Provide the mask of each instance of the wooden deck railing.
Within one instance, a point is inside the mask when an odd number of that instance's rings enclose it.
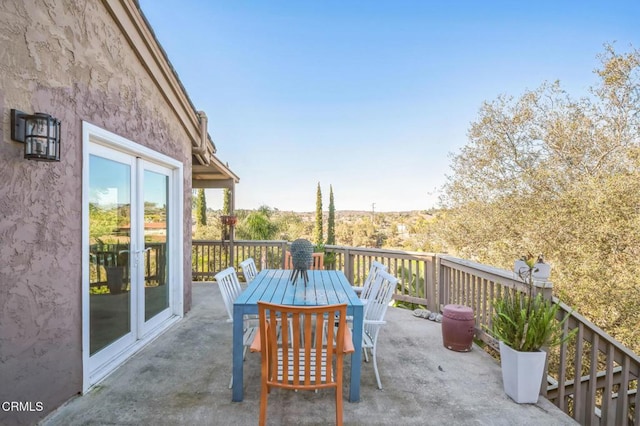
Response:
[[[342,270],[353,285],[363,285],[373,260],[376,260],[388,266],[390,272],[399,278],[399,287],[393,299],[406,304],[427,306],[431,300],[430,309],[436,310],[436,298],[428,284],[435,282],[435,254],[416,253],[400,251],[334,246],[325,246],[325,269]],[[259,270],[267,268],[284,268],[284,257],[290,243],[286,241],[238,241],[230,242],[194,240],[192,244],[192,276],[194,280],[212,280],[216,273],[232,264],[237,268],[240,262],[250,256],[254,259]]]
[[[640,425],[640,394],[638,390],[640,371],[640,358],[603,331],[566,305],[553,298],[551,283],[542,283],[537,289],[560,306],[557,320],[570,316],[565,325],[565,334],[577,328],[578,332],[574,338],[558,348],[549,350],[547,381],[541,387],[541,394],[582,424],[611,425]],[[512,272],[444,255],[387,250],[334,246],[325,246],[325,268],[342,270],[353,285],[360,285],[364,282],[372,261],[376,260],[388,266],[390,272],[400,279],[394,298],[398,303],[424,306],[433,311],[439,311],[447,304],[461,304],[471,307],[475,314],[476,339],[495,349],[499,344],[488,332],[493,314],[493,301],[507,292],[525,292],[529,289]],[[193,279],[212,279],[215,273],[231,264],[236,266],[247,257],[253,257],[259,269],[283,267],[287,241],[236,241],[232,244],[215,241],[193,241]]]
[[[436,254],[388,250],[335,246],[325,246],[326,257],[336,256],[333,265],[333,269],[342,270],[352,284],[357,286],[363,284],[370,269],[372,261],[377,261],[386,265],[390,273],[398,278],[398,286],[394,295],[394,300],[408,306],[425,306],[435,311],[437,298],[434,292],[435,288],[432,284],[436,281]],[[325,260],[325,265],[331,265],[330,261]]]
[[[247,241],[235,241],[231,243],[227,241],[213,240],[193,240],[192,245],[192,279],[197,280],[212,280],[216,273],[232,265],[237,269],[240,262],[249,257],[253,258],[258,269],[273,269],[284,268],[284,256],[288,246],[289,242],[276,240],[264,241],[255,240]]]
[[[556,303],[560,303],[558,321],[569,315],[564,331],[565,335],[577,327],[578,331],[574,338],[561,346],[549,350],[547,381],[541,388],[542,394],[581,424],[590,425],[640,425],[640,394],[638,388],[640,373],[640,358],[599,328],[566,305],[551,296],[551,287],[547,285],[539,290]],[[438,256],[440,306],[451,303],[462,304],[473,308],[476,322],[476,337],[496,349],[498,342],[485,331],[490,327],[493,314],[493,300],[506,292],[526,292],[529,288],[516,278],[514,273],[447,256]]]
[[[120,269],[117,273],[119,280],[124,280],[123,283],[128,284],[130,280],[129,275],[129,244],[95,244],[90,246],[90,287],[98,287],[109,284],[110,277],[109,276],[113,269]],[[161,285],[165,284],[166,276],[166,243],[146,242],[143,268],[146,282],[153,282],[157,285]]]

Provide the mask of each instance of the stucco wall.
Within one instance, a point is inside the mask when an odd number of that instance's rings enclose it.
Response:
[[[191,143],[172,111],[139,61],[102,3],[96,0],[5,0],[0,3],[0,195],[0,404],[6,401],[31,402],[33,410],[20,413],[0,410],[0,424],[31,424],[82,390],[81,219],[82,119],[179,160],[184,164],[185,309],[190,308],[191,172]],[[23,145],[10,140],[10,108],[31,112],[51,113],[62,121],[61,161],[57,163],[34,162],[22,159]]]

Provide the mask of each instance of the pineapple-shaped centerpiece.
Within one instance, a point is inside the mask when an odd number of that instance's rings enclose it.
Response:
[[[298,239],[292,242],[290,250],[291,254],[293,269],[290,278],[294,285],[300,276],[304,279],[305,286],[308,282],[308,275],[307,270],[311,267],[313,260],[313,244],[309,241],[305,239]]]

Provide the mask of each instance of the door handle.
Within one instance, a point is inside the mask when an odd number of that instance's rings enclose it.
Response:
[[[149,247],[142,250],[138,250],[132,251],[137,254],[138,254],[150,251],[153,248]]]
[[[136,250],[132,251],[132,253],[139,254],[141,254],[149,251],[152,250],[152,247],[148,247],[142,250]],[[135,265],[137,268],[139,260],[139,256],[134,256]]]

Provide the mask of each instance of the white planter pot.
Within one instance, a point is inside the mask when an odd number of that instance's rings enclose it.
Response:
[[[526,279],[528,275],[529,267],[525,261],[521,260],[516,260],[514,264],[514,272],[520,277],[522,277]]]
[[[533,272],[533,277],[535,280],[544,281],[548,281],[549,277],[550,277],[551,265],[546,263],[537,263],[534,265]]]
[[[543,351],[533,352],[520,352],[513,349],[500,341],[499,344],[504,389],[505,393],[517,403],[537,403],[540,391],[547,353]]]

